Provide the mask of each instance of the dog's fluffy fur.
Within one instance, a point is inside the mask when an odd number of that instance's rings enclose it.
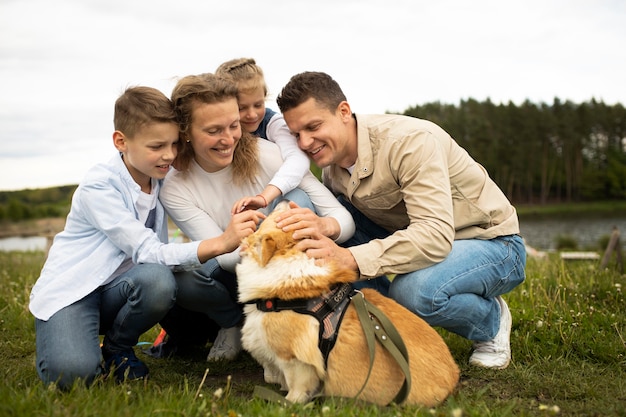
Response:
[[[339,330],[336,343],[328,358],[327,367],[318,346],[319,322],[312,316],[291,311],[260,312],[253,303],[245,306],[246,319],[242,332],[242,346],[263,366],[266,383],[281,383],[281,388],[288,391],[286,399],[292,402],[307,402],[316,394],[353,398],[364,384],[370,364],[369,353],[365,336],[353,304],[348,307]],[[316,297],[328,292],[335,284],[355,281],[355,272],[334,264],[319,266],[304,253],[294,249],[295,243],[291,233],[286,233],[277,228],[274,220],[277,214],[289,208],[287,202],[282,202],[264,221],[258,231],[244,240],[243,258],[237,269],[240,302],[244,303],[257,299],[277,298],[287,300]],[[394,301],[366,288],[363,293],[367,301],[382,310],[397,328],[408,350],[412,384],[411,390],[405,404],[417,404],[433,406],[443,401],[456,387],[459,377],[459,370],[446,344],[436,331],[421,319]],[[359,399],[383,405],[392,401],[404,381],[404,375],[392,356],[377,342],[374,366],[368,382]]]

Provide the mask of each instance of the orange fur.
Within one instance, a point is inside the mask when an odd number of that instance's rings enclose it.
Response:
[[[260,312],[252,305],[245,306],[246,320],[242,332],[243,345],[265,368],[266,381],[279,383],[288,390],[287,401],[305,402],[322,389],[325,396],[354,397],[365,382],[370,363],[369,353],[362,327],[352,303],[343,318],[335,346],[329,356],[326,368],[318,344],[319,322],[311,316],[290,311]],[[290,299],[315,297],[328,292],[336,283],[353,282],[356,278],[355,273],[338,265],[317,266],[305,254],[294,249],[295,243],[291,233],[285,233],[275,227],[275,215],[287,208],[282,202],[262,224],[259,230],[246,239],[242,262],[237,268],[240,291],[240,301],[245,302],[257,298],[271,298]],[[382,310],[397,328],[409,352],[412,387],[405,404],[417,404],[433,406],[443,401],[455,388],[459,379],[459,370],[446,344],[437,332],[424,321],[394,301],[373,290],[365,289],[363,293],[367,301]],[[368,382],[359,399],[383,405],[391,402],[403,383],[404,375],[391,355],[377,343],[374,366]]]

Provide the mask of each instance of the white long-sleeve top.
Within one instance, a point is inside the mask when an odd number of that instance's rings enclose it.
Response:
[[[280,189],[283,195],[291,191],[298,186],[307,172],[309,172],[310,162],[305,153],[298,147],[297,140],[290,132],[282,115],[273,111],[270,109],[266,109],[266,118],[269,118],[268,122],[261,127],[255,133],[261,137],[277,144],[280,150],[283,161],[282,165],[268,183]]]
[[[192,240],[202,240],[216,237],[222,234],[231,220],[231,209],[234,203],[241,198],[260,193],[279,169],[283,162],[277,145],[266,140],[257,139],[259,147],[259,168],[254,182],[241,185],[234,185],[231,165],[215,173],[209,173],[204,170],[194,161],[190,164],[190,169],[185,172],[172,170],[166,178],[160,193],[160,199],[168,214],[185,235]],[[308,169],[298,187],[308,194],[319,216],[336,218],[342,230],[336,241],[342,243],[351,237],[355,230],[354,222],[350,214],[338,201],[335,197]],[[216,258],[223,269],[234,272],[236,264],[240,261],[239,248],[232,252],[221,255]],[[261,212],[268,214],[265,208]]]

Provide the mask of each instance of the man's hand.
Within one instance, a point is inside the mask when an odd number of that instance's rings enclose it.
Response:
[[[324,218],[317,216],[314,212],[307,208],[302,208],[293,202],[289,202],[290,210],[280,214],[276,219],[276,226],[286,232],[293,231],[293,235],[294,239],[301,239],[309,237],[315,234],[319,234],[335,239],[340,233],[340,227],[337,221],[333,218],[328,217]]]
[[[296,244],[295,248],[306,253],[309,258],[315,259],[316,265],[321,266],[333,261],[340,265],[358,272],[358,266],[351,252],[347,249],[339,246],[331,239],[317,232],[301,240]]]

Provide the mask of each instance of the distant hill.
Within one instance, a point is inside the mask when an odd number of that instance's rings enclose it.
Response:
[[[36,189],[28,189],[13,191],[0,191],[0,221],[16,221],[56,217],[65,217],[69,211],[72,196],[78,185],[66,185],[64,186]]]

